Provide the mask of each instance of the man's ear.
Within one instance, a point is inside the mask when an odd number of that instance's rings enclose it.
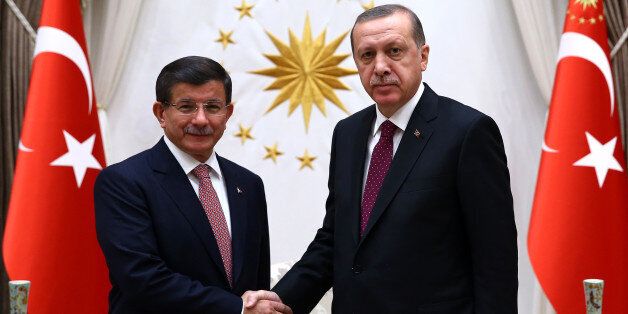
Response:
[[[420,65],[421,67],[421,71],[425,71],[427,68],[430,47],[426,44],[420,48],[421,57],[421,61]]]
[[[157,119],[159,123],[162,128],[165,128],[165,119],[164,115],[165,109],[161,102],[156,101],[153,105],[153,113],[154,115]]]
[[[226,120],[228,120],[231,116],[233,114],[234,108],[235,103],[233,102],[231,102],[227,107]]]

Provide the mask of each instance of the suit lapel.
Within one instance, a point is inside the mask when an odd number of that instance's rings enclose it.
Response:
[[[364,171],[368,140],[372,133],[372,124],[375,117],[375,106],[372,107],[361,119],[356,134],[353,149],[350,151],[357,154],[350,159],[356,161],[352,163],[351,173],[349,177],[352,179],[350,194],[352,197],[350,208],[350,216],[353,222],[351,225],[351,232],[356,245],[359,243],[360,237],[359,231],[362,193],[363,180],[365,171]]]
[[[421,154],[429,140],[433,132],[433,128],[429,126],[429,121],[437,117],[437,109],[438,97],[426,84],[424,92],[410,119],[394,157],[390,168],[378,196],[363,235],[361,243],[368,235],[370,231],[377,222],[397,192]],[[419,136],[415,136],[415,130],[420,132]]]
[[[186,219],[194,231],[205,248],[207,253],[222,272],[226,282],[226,273],[224,267],[216,241],[210,225],[200,202],[190,183],[188,178],[177,161],[168,148],[162,138],[151,150],[151,154],[149,158],[149,164],[156,174],[157,180],[164,190],[176,204],[178,209]]]
[[[225,180],[229,205],[231,226],[232,248],[233,272],[233,283],[235,288],[238,279],[243,267],[246,240],[247,220],[246,192],[239,183],[239,177],[237,172],[225,162],[222,157],[217,156],[218,162]]]

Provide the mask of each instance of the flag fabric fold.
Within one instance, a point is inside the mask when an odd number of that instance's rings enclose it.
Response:
[[[44,0],[34,55],[29,89],[3,244],[3,257],[10,280],[31,280],[31,288],[28,310],[33,313],[105,313],[107,309],[107,295],[109,288],[106,265],[96,239],[93,202],[93,185],[99,170],[105,166],[105,161],[82,21],[79,1],[61,0]]]
[[[605,283],[603,309],[605,313],[622,313],[628,309],[628,209],[628,182],[612,79],[605,19],[602,0],[571,0],[568,6],[563,33],[561,39],[555,79],[543,147],[528,237],[528,251],[534,271],[544,291],[557,313],[585,313],[585,303],[582,280],[590,278],[604,279]]]

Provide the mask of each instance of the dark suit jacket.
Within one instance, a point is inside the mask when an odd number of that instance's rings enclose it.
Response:
[[[427,86],[408,124],[376,202],[363,236],[359,237],[359,220],[367,142],[375,115],[375,107],[371,106],[339,122],[333,134],[328,186],[329,192],[323,225],[301,259],[273,289],[297,313],[309,312],[325,292],[333,286],[333,312],[341,313],[517,313],[517,260],[516,231],[506,158],[498,127],[492,119],[478,111],[450,99],[438,96]]]
[[[218,157],[218,161],[226,183],[231,219],[234,287],[230,289],[215,238],[201,204],[186,175],[162,139],[152,148],[117,164],[108,167],[101,172],[95,184],[95,201],[97,236],[108,265],[112,287],[109,298],[111,313],[240,313],[242,308],[241,294],[250,289],[268,289],[270,278],[269,242],[266,204],[263,184],[260,177],[228,160]]]

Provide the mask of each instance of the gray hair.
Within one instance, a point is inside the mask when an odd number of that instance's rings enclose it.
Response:
[[[387,4],[385,5],[377,6],[362,13],[357,17],[350,35],[352,53],[354,51],[353,34],[355,28],[358,24],[377,19],[390,16],[396,13],[401,12],[406,14],[410,17],[412,25],[412,33],[414,41],[419,48],[425,44],[425,37],[421,23],[417,15],[411,10],[403,5],[395,4]]]

